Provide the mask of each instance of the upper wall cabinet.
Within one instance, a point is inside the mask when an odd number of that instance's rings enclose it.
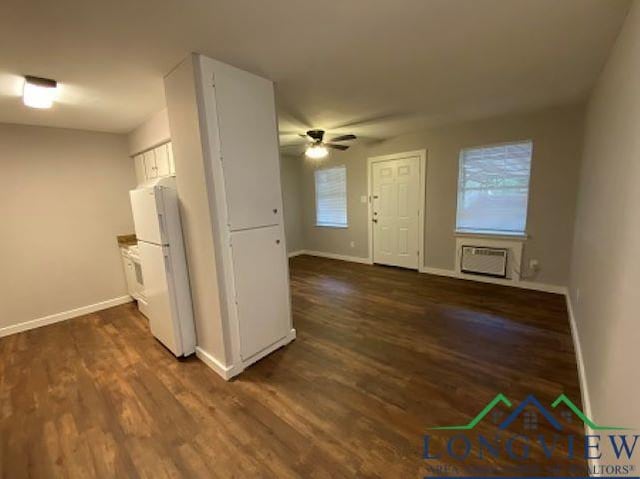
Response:
[[[175,175],[175,165],[173,159],[173,152],[170,142],[140,154],[134,157],[136,176],[138,184],[141,184],[148,180],[163,177]]]
[[[149,179],[157,178],[157,168],[155,160],[155,150],[151,150],[144,153],[144,161],[146,178]]]
[[[166,144],[167,148],[168,157],[169,165],[169,171],[170,176],[175,176],[175,163],[174,159],[173,150],[171,143],[170,142]]]
[[[144,162],[144,154],[139,154],[134,157],[135,170],[137,182],[137,184],[143,184],[146,179],[146,174]]]
[[[170,176],[170,170],[168,150],[168,145],[164,144],[154,149],[155,157],[156,173],[158,177]]]

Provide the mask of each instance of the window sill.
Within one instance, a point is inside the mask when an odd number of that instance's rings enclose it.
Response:
[[[344,229],[348,228],[348,225],[334,224],[315,224],[315,227],[322,227],[333,228]]]
[[[518,233],[511,233],[499,231],[490,231],[468,230],[455,230],[454,235],[457,237],[470,237],[477,238],[500,239],[508,239],[518,241],[526,241],[529,236],[526,232]]]

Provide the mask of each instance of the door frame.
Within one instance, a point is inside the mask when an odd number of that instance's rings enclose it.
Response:
[[[373,234],[373,201],[372,203],[373,177],[372,170],[374,163],[402,159],[409,157],[418,157],[420,166],[419,177],[419,194],[418,227],[419,231],[418,244],[418,272],[422,271],[424,267],[424,236],[426,224],[424,214],[426,198],[426,175],[427,153],[427,149],[423,149],[372,157],[367,158],[367,187],[368,209],[367,220],[368,224],[367,229],[368,237],[369,263],[374,265]]]

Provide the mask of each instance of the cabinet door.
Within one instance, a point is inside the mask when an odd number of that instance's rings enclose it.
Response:
[[[244,361],[286,336],[290,329],[290,319],[287,262],[281,226],[274,226],[231,233],[232,252],[238,317],[239,321],[241,356]]]
[[[135,279],[135,272],[134,265],[133,261],[126,256],[122,255],[123,263],[128,292],[130,296],[135,296],[137,292],[137,285]]]
[[[144,156],[141,154],[134,157],[134,163],[136,176],[138,185],[143,183],[147,179],[146,174],[144,160]]]
[[[155,161],[155,153],[153,149],[149,151],[144,153],[144,158],[145,172],[147,179],[152,179],[157,177],[157,169]]]
[[[167,150],[169,161],[169,172],[170,176],[175,176],[176,172],[175,171],[175,164],[172,145],[170,141],[167,145]]]
[[[225,70],[215,74],[215,86],[214,93],[219,121],[220,142],[230,230],[237,230],[262,226],[280,224],[282,212],[278,139],[274,98],[272,82],[234,69]]]
[[[155,155],[155,160],[157,175],[159,177],[165,177],[170,175],[169,158],[166,144],[165,144],[158,147],[154,149]]]
[[[134,291],[136,294],[136,298],[143,296],[144,292],[144,284],[142,272],[141,264],[138,259],[137,261],[131,260],[132,262],[133,275],[132,279],[135,284],[134,287]]]

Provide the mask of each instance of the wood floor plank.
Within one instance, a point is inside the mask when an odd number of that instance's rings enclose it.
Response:
[[[130,304],[0,339],[0,477],[5,478],[112,478],[339,478],[422,477],[429,474],[422,456],[423,437],[430,426],[467,423],[500,391],[516,402],[531,394],[547,404],[563,391],[580,407],[579,381],[563,296],[421,274],[405,270],[302,256],[291,259],[292,308],[298,339],[247,369],[239,378],[226,383],[195,358],[178,361],[150,335],[146,319]],[[500,458],[488,461],[497,473],[513,466],[513,461]],[[495,435],[495,423],[479,423],[478,432]],[[568,426],[578,437],[583,433],[580,424]],[[433,446],[444,448],[446,437],[437,437]],[[461,467],[461,472],[480,462],[474,459]],[[562,465],[585,467],[580,459]],[[433,464],[450,464],[451,460],[440,459]]]

